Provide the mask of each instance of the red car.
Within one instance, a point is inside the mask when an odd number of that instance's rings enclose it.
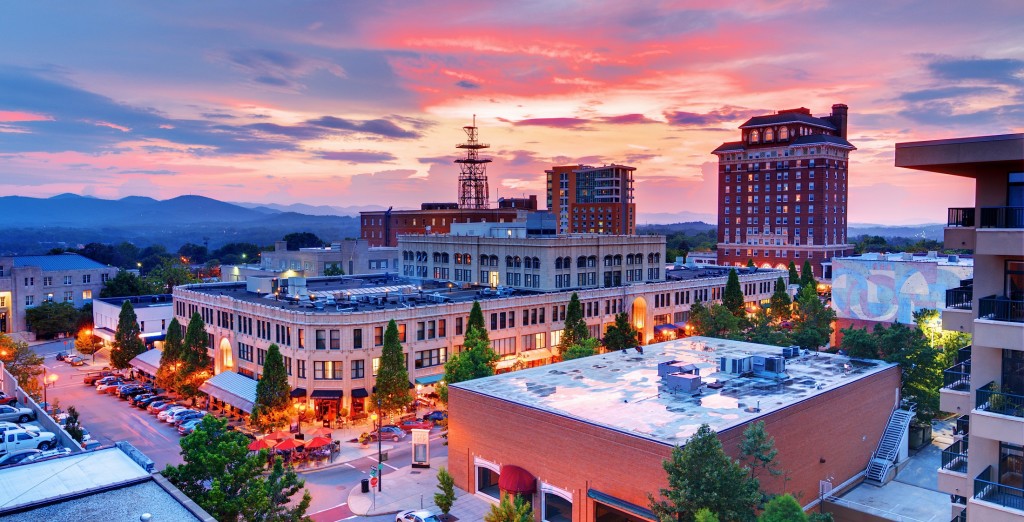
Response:
[[[429,430],[434,427],[434,423],[428,420],[416,419],[410,419],[398,423],[398,425],[404,432],[410,432],[414,429],[424,429]]]

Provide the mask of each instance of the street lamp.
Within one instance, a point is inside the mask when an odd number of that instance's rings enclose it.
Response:
[[[44,405],[45,403],[44,411],[50,407],[47,397],[47,388],[55,384],[59,377],[57,374],[53,373],[46,375],[46,370],[44,366],[43,390],[44,392]]]
[[[382,426],[381,399],[379,395],[376,397],[377,411],[372,415],[371,420],[377,420],[378,456],[378,473],[377,477],[378,481],[378,491],[382,491],[382,477],[383,473],[382,456],[382,435],[381,430]]]

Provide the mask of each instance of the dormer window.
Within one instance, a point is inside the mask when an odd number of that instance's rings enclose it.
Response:
[[[754,130],[755,131],[751,131],[749,138],[749,142],[752,143],[758,143],[760,138],[759,133],[758,131]]]
[[[789,137],[789,132],[787,127],[781,127],[779,131],[779,139],[782,140],[787,140]]]
[[[764,140],[767,142],[769,141],[773,141],[774,139],[774,135],[773,130],[769,128],[765,130]]]

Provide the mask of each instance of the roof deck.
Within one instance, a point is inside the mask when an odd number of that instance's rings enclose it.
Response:
[[[895,366],[882,361],[853,359],[831,354],[804,353],[786,360],[785,375],[748,374],[741,375],[719,371],[719,358],[755,355],[781,355],[783,348],[700,336],[644,346],[642,354],[632,349],[563,362],[455,384],[454,387],[560,415],[671,445],[683,444],[705,422],[715,431],[725,430]],[[659,363],[676,361],[679,368],[695,367],[704,384],[695,392],[672,391],[659,376]]]

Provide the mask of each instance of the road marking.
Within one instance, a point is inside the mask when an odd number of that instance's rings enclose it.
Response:
[[[356,466],[355,466],[348,462],[345,462],[347,463],[343,463],[347,466],[354,469],[357,469]]]
[[[388,467],[394,470],[398,471],[400,469],[398,468],[393,466],[385,462],[384,461],[383,465]],[[371,456],[372,457],[367,457],[374,461],[377,461],[377,459]]]

